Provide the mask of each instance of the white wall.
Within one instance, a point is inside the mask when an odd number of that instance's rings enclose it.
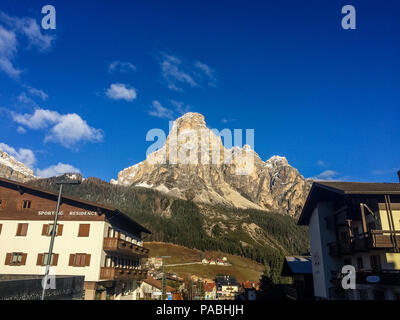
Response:
[[[105,232],[105,221],[59,221],[63,226],[63,230],[62,235],[55,238],[53,253],[59,254],[58,263],[54,268],[57,275],[85,275],[85,281],[98,281],[100,276],[100,265],[103,252],[103,239]],[[39,253],[45,253],[49,251],[50,237],[41,235],[43,224],[48,224],[54,221],[2,220],[3,227],[0,236],[0,274],[35,274],[39,275],[44,274],[45,267],[41,266],[37,266],[37,258]],[[84,253],[91,254],[90,266],[84,267],[76,267],[68,266],[70,254],[76,253]],[[5,265],[6,253],[21,252],[27,253],[26,265],[22,266],[11,266]],[[21,237],[16,237],[17,223],[29,223],[27,236]],[[90,223],[90,230],[89,237],[78,237],[79,224]]]

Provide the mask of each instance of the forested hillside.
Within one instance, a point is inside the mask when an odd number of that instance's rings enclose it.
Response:
[[[87,178],[80,185],[72,186],[65,185],[63,194],[105,204],[119,209],[152,231],[151,235],[146,237],[144,241],[157,241],[168,242],[202,250],[219,250],[227,253],[241,255],[267,265],[272,261],[281,260],[283,255],[305,253],[308,249],[307,229],[296,225],[296,220],[290,216],[269,212],[250,209],[239,209],[220,206],[200,205],[188,200],[177,199],[147,188],[129,187],[113,185],[96,178]],[[32,180],[28,183],[55,192],[58,188],[55,182],[60,178]]]

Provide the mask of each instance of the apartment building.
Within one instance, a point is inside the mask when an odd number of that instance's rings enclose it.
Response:
[[[234,276],[228,275],[224,275],[226,276],[217,276],[215,280],[216,287],[217,291],[217,299],[222,300],[234,300],[236,296],[239,292],[240,285],[239,283]]]
[[[89,300],[96,299],[120,299],[122,295],[131,294],[138,286],[138,281],[147,277],[147,271],[142,265],[142,259],[147,257],[149,250],[143,247],[142,240],[142,234],[151,232],[134,221],[126,215],[113,208],[89,201],[63,196],[60,208],[52,257],[50,258],[51,266],[50,274],[69,276],[79,275],[85,277],[84,288],[84,298]],[[0,178],[0,275],[44,275],[46,264],[49,258],[48,253],[58,195],[29,185]]]
[[[298,222],[299,225],[308,225],[312,258],[312,267],[314,290],[314,294],[317,299],[334,299],[367,300],[371,299],[400,300],[400,183],[367,183],[345,182],[314,182],[312,186]],[[343,265],[353,265],[356,271],[356,289],[343,289],[342,282],[343,274],[341,273]]]

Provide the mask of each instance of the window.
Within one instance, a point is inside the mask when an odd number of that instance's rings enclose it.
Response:
[[[80,224],[79,227],[78,237],[88,237],[89,235],[90,228],[90,224]]]
[[[16,236],[25,236],[27,235],[28,225],[27,223],[20,223],[17,225],[17,229]]]
[[[372,255],[371,257],[370,255],[370,261],[371,269],[374,270],[379,270],[381,269],[380,256],[376,255]]]
[[[31,200],[23,200],[22,203],[22,209],[27,209],[31,208]]]
[[[1,235],[2,228],[2,224],[0,224],[0,233]]]
[[[75,254],[70,254],[69,262],[69,266],[82,267],[88,266],[90,265],[90,261],[91,255],[89,254],[81,253],[77,253]]]
[[[11,265],[16,266],[25,265],[26,261],[27,255],[26,253],[22,253],[18,252],[20,253],[7,253],[6,256],[5,265]]]
[[[49,257],[49,253],[41,253],[43,254],[38,254],[37,263],[37,265],[43,266],[47,265],[47,264]],[[58,254],[53,253],[52,256],[50,263],[51,266],[57,266],[58,260]]]
[[[357,267],[359,270],[363,269],[363,259],[362,257],[358,257],[357,260]]]
[[[44,224],[42,230],[42,235],[47,236],[51,236],[52,234],[54,224]],[[63,229],[63,225],[61,224],[57,224],[56,232],[55,235],[57,236],[61,236],[62,234]]]
[[[340,238],[343,243],[348,243],[349,241],[348,233],[345,231],[340,233]]]
[[[0,198],[0,209],[3,209],[5,206],[5,200],[1,200]]]

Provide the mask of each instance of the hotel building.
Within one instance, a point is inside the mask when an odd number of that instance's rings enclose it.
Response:
[[[62,196],[51,263],[50,275],[79,275],[85,277],[84,288],[84,299],[90,300],[97,299],[120,299],[132,293],[138,286],[138,281],[147,278],[147,271],[142,265],[142,259],[148,256],[149,250],[142,246],[142,233],[151,233],[146,229],[116,209],[96,203],[66,196]],[[48,253],[58,195],[29,185],[0,178],[0,275],[44,275],[46,262],[49,258]]]
[[[317,299],[338,299],[361,300],[373,299],[400,300],[400,183],[366,183],[344,182],[314,182],[312,186],[298,222],[299,225],[307,225],[309,229],[310,244],[312,257],[312,269],[314,289],[314,294]],[[353,265],[356,271],[356,288],[344,290],[342,286],[343,275],[341,271],[344,265]]]

